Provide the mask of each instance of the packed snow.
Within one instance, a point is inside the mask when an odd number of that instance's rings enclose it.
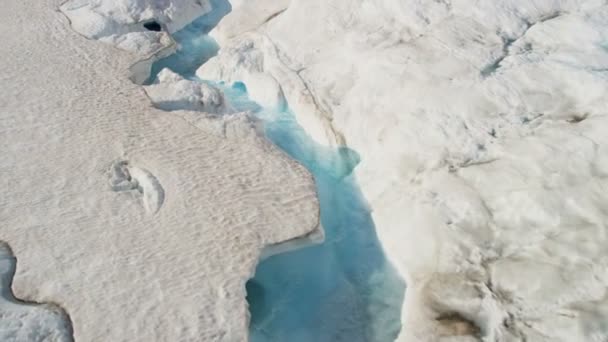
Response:
[[[257,121],[244,112],[219,117],[215,114],[182,110],[169,112],[154,108],[144,89],[129,80],[130,66],[137,61],[134,54],[83,37],[72,30],[57,1],[18,0],[5,2],[0,13],[3,42],[0,101],[3,196],[0,200],[0,239],[8,244],[0,247],[0,341],[246,341],[249,318],[245,287],[266,247],[320,234],[318,202],[312,176],[305,169],[267,141],[260,132]],[[203,89],[199,94],[204,108],[217,108],[219,98]]]
[[[11,290],[11,284],[16,268],[16,260],[9,246],[5,242],[0,242],[0,341],[48,341],[67,342],[72,340],[71,323],[63,310],[55,305],[31,303],[21,301],[15,298]]]
[[[224,96],[223,92],[215,86],[200,82],[195,82],[184,78],[168,69],[163,69],[159,74],[155,83],[144,87],[145,91],[152,101],[158,108],[169,111],[185,109],[195,111],[200,111],[213,114],[228,114],[232,111]]]
[[[88,38],[97,39],[115,45],[119,48],[145,56],[158,52],[172,44],[170,34],[182,28],[187,24],[211,10],[211,4],[209,0],[165,0],[161,1],[141,0],[69,0],[60,6],[60,10],[69,18],[72,28]]]

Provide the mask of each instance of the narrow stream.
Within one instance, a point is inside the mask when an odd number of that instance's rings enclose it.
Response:
[[[267,137],[292,157],[302,163],[314,176],[321,206],[321,219],[325,232],[325,241],[321,244],[269,257],[258,265],[254,278],[247,283],[247,298],[251,311],[250,338],[252,342],[337,342],[377,342],[394,341],[400,329],[400,317],[405,285],[386,260],[376,235],[373,221],[352,172],[360,158],[355,152],[347,148],[331,149],[316,144],[297,123],[293,114],[288,108],[280,111],[261,107],[247,98],[246,84],[225,84],[218,80],[199,80],[193,74],[198,67],[216,54],[219,48],[215,41],[205,34],[231,9],[225,0],[215,0],[213,12],[200,18],[173,36],[180,46],[176,53],[158,61],[152,67],[151,82],[163,68],[167,67],[187,78],[219,85],[231,105],[237,109],[251,111],[264,122]]]

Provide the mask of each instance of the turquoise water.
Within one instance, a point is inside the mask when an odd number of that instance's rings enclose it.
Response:
[[[350,342],[393,341],[400,330],[400,316],[405,286],[386,260],[378,242],[373,221],[352,172],[359,161],[357,153],[347,148],[333,149],[317,145],[298,124],[289,108],[279,109],[263,108],[248,99],[246,86],[242,83],[230,84],[214,81],[224,92],[231,105],[237,109],[251,111],[263,121],[267,137],[292,157],[302,163],[314,176],[321,206],[321,221],[325,231],[325,241],[320,244],[270,257],[259,264],[254,277],[246,285],[251,315],[250,336],[252,342],[334,342],[339,341]],[[224,0],[216,0],[214,4],[216,11],[200,19],[173,36],[182,46],[176,53],[155,63],[152,78],[163,68],[167,67],[189,79],[196,79],[193,71],[218,51],[218,45],[206,34],[230,8]]]

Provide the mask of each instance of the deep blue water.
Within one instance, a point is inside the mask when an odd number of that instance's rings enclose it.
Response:
[[[218,80],[211,81],[220,86],[233,107],[242,110],[250,110],[263,120],[267,137],[292,157],[300,162],[314,175],[321,207],[321,219],[325,232],[325,241],[320,244],[270,257],[259,264],[254,277],[247,284],[247,297],[251,313],[250,336],[252,342],[338,342],[382,342],[394,340],[400,328],[400,315],[405,285],[386,260],[378,242],[373,221],[352,172],[359,160],[357,153],[347,148],[332,149],[316,144],[298,124],[289,108],[281,109],[263,108],[248,99],[246,85],[239,83],[227,85]],[[194,72],[200,65],[217,53],[219,46],[205,34],[231,9],[224,0],[215,0],[215,11],[201,18],[173,36],[181,47],[176,53],[155,63],[152,69],[152,80],[162,68],[167,67],[191,79],[196,79]]]

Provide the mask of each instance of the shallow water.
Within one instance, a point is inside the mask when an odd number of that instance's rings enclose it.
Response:
[[[247,297],[251,313],[250,336],[252,342],[283,341],[297,342],[348,341],[393,341],[400,330],[400,316],[405,286],[385,258],[376,236],[369,210],[351,173],[360,157],[348,148],[332,149],[316,144],[297,123],[289,108],[282,110],[261,107],[248,99],[246,86],[239,82],[232,85],[223,84],[220,79],[212,82],[221,87],[232,106],[240,110],[250,110],[264,122],[267,137],[292,157],[302,163],[314,176],[321,206],[321,219],[325,232],[325,241],[321,244],[269,257],[258,265],[254,278],[247,283]],[[178,52],[154,64],[152,78],[165,66],[193,80],[195,69],[219,51],[217,44],[205,34],[226,12],[225,1],[217,0],[214,5],[217,11],[200,19],[173,36],[181,47]]]

